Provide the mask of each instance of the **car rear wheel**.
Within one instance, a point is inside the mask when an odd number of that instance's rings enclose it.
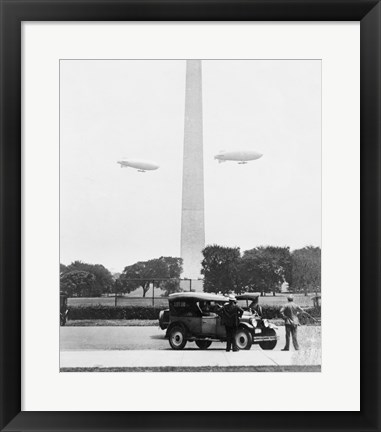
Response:
[[[198,347],[199,348],[204,350],[205,349],[209,348],[212,343],[211,341],[199,340],[195,341],[195,342]]]
[[[264,350],[273,350],[277,344],[277,339],[273,339],[275,340],[267,341],[263,341],[259,343],[260,347]],[[267,329],[261,333],[264,336],[276,337],[276,331],[273,329]]]
[[[238,349],[243,350],[250,350],[250,349],[252,345],[252,337],[250,333],[247,329],[243,328],[239,328],[236,333],[235,336],[235,342]]]
[[[176,350],[180,350],[184,348],[187,342],[185,330],[182,327],[176,326],[170,330],[169,335],[169,342],[172,349]]]

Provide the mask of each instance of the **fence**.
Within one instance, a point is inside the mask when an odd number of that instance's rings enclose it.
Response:
[[[135,292],[125,295],[118,295],[116,298],[114,293],[108,296],[92,298],[74,297],[68,298],[68,306],[134,306],[138,307],[143,306],[152,306],[167,308],[168,306],[168,297],[160,295],[161,290],[155,288],[154,292],[148,291],[145,297]],[[269,306],[280,307],[287,303],[287,295],[279,293],[275,296],[270,296],[260,297],[259,301],[262,306]],[[313,307],[313,294],[306,296],[303,294],[294,294],[295,302],[302,307]]]
[[[128,294],[116,293],[111,293],[101,297],[88,298],[80,297],[72,297],[68,299],[68,305],[71,306],[124,306],[128,305],[139,306],[146,306],[150,305],[155,306],[168,306],[168,297],[164,296],[164,292],[159,286],[162,282],[175,281],[179,283],[179,290],[183,292],[190,291],[202,291],[203,287],[202,280],[170,278],[156,278],[149,281],[149,289],[144,293],[143,288],[141,287]],[[129,279],[128,282],[142,282],[142,285],[147,283],[147,279]]]

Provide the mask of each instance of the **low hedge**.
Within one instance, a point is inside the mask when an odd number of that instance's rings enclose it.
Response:
[[[68,318],[72,320],[102,319],[106,320],[115,319],[147,319],[152,320],[158,319],[159,313],[163,308],[159,306],[155,307],[156,306],[106,306],[99,305],[95,306],[78,306],[70,307],[69,310]]]
[[[164,308],[161,306],[136,306],[132,305],[126,306],[106,306],[99,305],[95,306],[74,306],[69,308],[69,312],[68,319],[75,320],[88,320],[101,319],[105,320],[120,319],[129,319],[154,320],[159,318],[159,312]],[[266,305],[262,307],[263,311],[263,317],[269,319],[277,319],[281,318],[279,306],[270,306]],[[316,308],[311,308],[304,310],[315,318],[320,318],[321,312],[320,307]],[[306,324],[314,321],[306,315],[301,315],[299,316],[301,324]]]

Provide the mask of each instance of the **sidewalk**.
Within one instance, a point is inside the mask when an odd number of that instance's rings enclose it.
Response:
[[[233,352],[226,352],[223,350],[184,350],[180,351],[162,350],[89,350],[79,351],[73,350],[60,352],[60,368],[114,368],[139,367],[143,368],[168,367],[209,367],[213,366],[222,367],[261,366],[304,366],[321,365],[321,351],[313,349],[302,351],[270,351],[256,350]]]

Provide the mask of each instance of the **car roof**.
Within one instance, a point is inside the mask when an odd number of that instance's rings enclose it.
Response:
[[[250,293],[245,293],[238,295],[236,295],[236,299],[239,300],[253,300],[259,297],[260,293],[248,292]]]
[[[174,293],[169,295],[168,300],[171,301],[179,299],[190,299],[208,301],[228,301],[228,298],[222,295],[214,294],[215,293],[193,292],[184,292],[180,293]]]

